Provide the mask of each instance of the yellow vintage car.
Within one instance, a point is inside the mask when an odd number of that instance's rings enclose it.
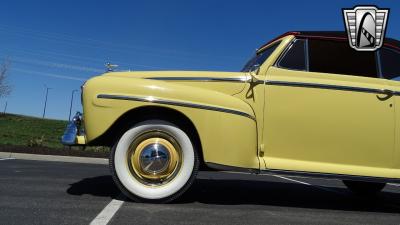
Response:
[[[363,194],[372,194],[381,190],[387,182],[400,182],[400,42],[388,38],[380,50],[373,52],[358,52],[349,46],[345,32],[289,32],[260,47],[240,72],[155,71],[147,72],[110,72],[90,79],[82,87],[83,114],[78,113],[69,124],[62,139],[65,145],[90,145],[111,146],[110,167],[114,180],[124,194],[135,201],[166,202],[176,199],[191,186],[199,169],[208,168],[256,173],[288,174],[306,176],[321,176],[343,180],[352,191]]]

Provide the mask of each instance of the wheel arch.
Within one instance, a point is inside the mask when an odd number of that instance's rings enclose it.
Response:
[[[168,121],[177,126],[185,132],[189,137],[193,143],[195,149],[198,153],[200,162],[200,169],[206,169],[207,167],[204,160],[202,146],[199,134],[194,124],[191,119],[181,112],[167,107],[157,106],[142,106],[130,110],[121,115],[110,127],[107,131],[89,143],[89,145],[93,145],[110,146],[117,142],[124,132],[136,124],[137,124],[146,120],[157,119]]]

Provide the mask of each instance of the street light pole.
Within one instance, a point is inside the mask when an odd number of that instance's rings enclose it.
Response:
[[[46,117],[45,116],[47,103],[48,95],[48,91],[53,88],[50,88],[45,85],[46,89],[45,101],[43,113],[43,117],[42,118]]]
[[[78,91],[79,90],[73,90],[71,95],[71,99],[69,113],[69,122],[70,120],[71,114],[73,101],[74,95],[74,93]]]

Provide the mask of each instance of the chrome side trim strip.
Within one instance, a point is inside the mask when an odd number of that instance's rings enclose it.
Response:
[[[307,83],[297,82],[277,81],[276,81],[266,81],[266,85],[288,86],[293,87],[317,88],[324,89],[337,90],[348,91],[363,92],[367,93],[386,94],[385,90],[376,89],[372,88],[357,87],[347,86],[332,85],[328,84]]]
[[[197,81],[216,82],[244,82],[248,80],[249,79],[245,76],[241,76],[243,77],[226,78],[212,77],[150,77],[145,79],[157,80],[174,81]]]
[[[161,99],[150,96],[146,97],[130,96],[118,95],[100,94],[96,96],[98,97],[97,98],[107,99],[126,100],[132,101],[147,102],[160,104],[178,106],[184,107],[201,109],[206,110],[222,112],[232,114],[243,116],[251,119],[255,121],[255,117],[247,113],[235,110],[217,107],[204,105],[197,104],[184,102]]]

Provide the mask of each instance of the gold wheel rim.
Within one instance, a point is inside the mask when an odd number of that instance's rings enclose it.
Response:
[[[132,143],[129,148],[127,159],[129,168],[132,175],[138,180],[145,185],[158,186],[163,185],[171,181],[179,171],[182,161],[182,154],[180,146],[170,134],[162,131],[149,131],[138,136]]]

